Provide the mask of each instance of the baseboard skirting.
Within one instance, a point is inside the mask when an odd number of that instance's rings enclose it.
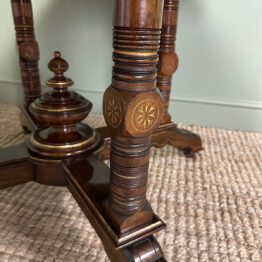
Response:
[[[236,102],[234,101],[229,101],[213,100],[209,99],[209,100],[204,99],[188,98],[171,98],[171,101],[176,102],[192,103],[199,104],[203,104],[217,106],[222,106],[240,108],[253,109],[262,110],[262,103],[257,102],[243,101]]]
[[[192,98],[189,97],[185,98],[177,97],[179,98],[171,97],[171,102],[177,103],[175,102],[187,103],[202,104],[219,106],[223,106],[241,108],[253,109],[262,110],[262,102],[252,101],[232,101],[214,100],[210,99]],[[92,90],[88,90],[76,88],[75,90],[83,94],[93,93],[95,94],[96,93],[102,96],[103,95],[103,91]]]
[[[219,101],[177,98],[171,98],[169,111],[174,121],[186,124],[192,124],[204,126],[209,126],[230,129],[257,132],[262,132],[262,104],[256,103],[234,103]],[[77,91],[91,101],[96,101],[93,112],[101,112],[103,92],[78,89]]]
[[[217,127],[230,129],[234,129],[259,132],[262,132],[262,103],[255,101],[228,101],[214,100],[195,98],[172,98],[170,102],[170,113],[175,121],[187,124],[192,124]],[[21,103],[23,94],[21,87],[21,83],[14,81],[0,81],[0,100],[2,102]],[[103,91],[95,90],[86,90],[80,87],[81,88],[71,88],[87,98],[94,103],[93,112],[101,113],[102,109],[102,103]],[[5,92],[1,92],[4,88]]]

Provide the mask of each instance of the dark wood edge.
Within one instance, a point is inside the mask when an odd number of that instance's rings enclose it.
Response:
[[[33,169],[31,164],[28,160],[28,153],[24,144],[19,144],[19,145],[7,148],[1,149],[0,152],[0,189],[2,189],[21,184],[29,182],[34,180]]]
[[[110,174],[110,169],[96,157],[90,156],[85,159],[94,167],[94,173],[90,179],[90,188],[86,187],[88,181],[84,182],[85,186],[82,185],[77,181],[75,172],[77,172],[77,168],[74,168],[74,164],[67,162],[63,162],[62,166],[65,172],[68,184],[68,188],[86,215],[90,222],[102,238],[106,234],[114,246],[115,249],[121,249],[134,243],[141,241],[141,240],[150,236],[162,229],[165,228],[165,223],[157,216],[155,214],[152,223],[148,225],[133,232],[128,233],[124,236],[119,236],[117,232],[115,232],[111,226],[108,218],[105,213],[103,209],[103,203],[101,203],[101,200],[108,195],[109,186],[110,180],[109,178]],[[99,184],[95,181],[99,181],[100,184],[105,186],[103,190],[102,197],[101,194],[102,190],[99,190]],[[99,202],[94,199],[99,198]],[[82,164],[77,163],[78,166]],[[97,192],[95,191],[97,187]]]

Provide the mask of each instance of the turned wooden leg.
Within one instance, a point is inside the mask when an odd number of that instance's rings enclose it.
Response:
[[[28,112],[27,110],[30,103],[40,96],[41,92],[41,88],[38,65],[39,55],[39,49],[36,40],[34,32],[33,12],[32,7],[31,0],[11,0],[12,10],[14,22],[16,33],[16,38],[19,52],[20,62],[20,68],[21,72],[23,89],[24,93],[24,107],[21,116],[21,122],[25,130],[28,131],[33,132],[37,126],[36,122]]]
[[[140,229],[153,221],[154,213],[146,199],[149,161],[149,154],[151,143],[151,134],[159,125],[163,116],[164,106],[162,98],[156,88],[157,64],[160,39],[163,5],[163,1],[155,0],[115,0],[114,36],[114,49],[113,58],[114,62],[112,84],[105,92],[103,104],[104,117],[111,134],[110,179],[110,195],[105,203],[106,213],[111,222],[114,229],[122,236],[132,231]],[[140,261],[154,261],[160,259],[153,256],[149,258],[149,253],[154,251],[153,244],[147,251],[148,256],[141,256]]]
[[[163,146],[166,144],[170,144],[183,150],[187,156],[191,156],[202,149],[202,143],[201,139],[198,135],[186,130],[179,129],[171,120],[171,118],[168,112],[172,82],[172,77],[178,66],[178,58],[175,52],[175,46],[177,27],[179,4],[179,0],[164,0],[164,8],[162,30],[160,46],[157,81],[157,85],[161,92],[165,105],[164,115],[160,126],[153,136],[153,145],[158,147]]]
[[[49,64],[49,68],[55,75],[47,81],[47,85],[54,89],[34,101],[29,107],[29,111],[40,124],[41,128],[27,136],[25,144],[0,151],[0,188],[3,188],[31,181],[35,181],[44,184],[60,186],[67,186],[93,226],[102,241],[109,258],[114,262],[140,262],[165,261],[162,249],[153,234],[163,229],[165,225],[153,211],[146,199],[150,142],[150,135],[160,122],[163,112],[163,101],[155,86],[157,55],[159,45],[160,25],[162,10],[162,2],[158,0],[142,0],[133,5],[133,0],[116,0],[115,45],[115,66],[114,71],[120,78],[113,76],[113,85],[105,92],[104,107],[106,118],[113,136],[111,159],[111,170],[99,159],[92,154],[100,145],[100,136],[88,126],[80,123],[88,114],[91,109],[92,105],[88,100],[74,92],[67,90],[74,82],[63,74],[68,68],[68,64],[61,56],[60,52],[55,52],[54,57]],[[126,50],[117,44],[119,37],[125,39],[131,37],[130,43],[133,47]],[[132,14],[136,15],[134,20],[121,21],[121,17],[127,17]],[[118,75],[118,67],[128,69],[123,76]],[[121,82],[129,89],[121,88]],[[141,12],[142,3],[145,9]],[[145,40],[145,35],[150,41]]]
[[[40,96],[40,82],[38,66],[39,55],[39,51],[34,32],[34,28],[33,15],[32,9],[31,0],[11,0],[14,21],[16,33],[16,37],[19,50],[20,60],[20,64],[24,93],[25,103],[27,106],[37,98]]]
[[[165,106],[163,118],[161,124],[171,123],[171,117],[168,112],[172,82],[172,77],[177,69],[178,65],[178,58],[175,52],[175,46],[177,26],[178,16],[179,0],[164,0],[164,8],[162,28],[160,45],[159,58],[158,69],[157,82],[157,86],[160,90],[164,101]]]
[[[176,124],[171,121],[171,117],[168,112],[172,82],[172,77],[178,66],[178,58],[175,52],[175,44],[177,27],[177,23],[179,4],[179,0],[164,0],[164,7],[162,29],[160,45],[157,79],[157,86],[161,92],[164,102],[164,113],[159,127],[153,132],[152,139],[152,146],[161,147],[169,144],[182,150],[185,154],[187,156],[191,157],[197,152],[203,149],[202,146],[202,142],[200,136],[187,130],[179,129]],[[110,154],[110,132],[103,127],[96,130],[105,138],[105,146],[96,153],[102,159],[108,159]],[[129,42],[127,40],[119,39],[122,45]]]

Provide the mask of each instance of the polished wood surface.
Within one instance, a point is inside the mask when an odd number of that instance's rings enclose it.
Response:
[[[141,243],[147,239],[151,239],[152,234],[162,229],[165,225],[156,215],[153,221],[146,227],[144,227],[140,230],[127,231],[124,236],[119,233],[110,222],[107,216],[104,204],[108,197],[110,190],[110,169],[96,157],[92,156],[73,159],[63,162],[63,168],[66,174],[69,189],[88,218],[92,225],[96,230],[102,241],[106,251],[112,261],[124,261],[124,254],[138,244]],[[153,241],[156,246],[157,246],[157,241]],[[152,262],[156,260],[148,260]]]
[[[160,147],[169,144],[182,150],[189,157],[194,156],[195,153],[203,149],[200,136],[187,130],[181,130],[171,120],[168,110],[170,99],[172,76],[176,70],[178,65],[178,58],[175,52],[175,46],[179,5],[179,0],[164,0],[164,8],[160,46],[157,79],[157,85],[161,92],[165,105],[163,118],[161,122],[160,129],[153,133],[152,142],[152,146]],[[41,129],[43,124],[38,122],[30,113],[27,108],[30,103],[40,96],[40,86],[37,61],[32,62],[29,57],[39,53],[35,39],[34,33],[31,0],[26,0],[16,1],[12,0],[13,14],[17,33],[18,45],[26,43],[26,52],[20,52],[20,65],[23,78],[23,84],[26,103],[23,108],[23,113],[21,117],[22,124],[26,132],[34,132],[37,128]],[[120,4],[117,8],[118,12],[125,14],[122,18],[116,18],[118,23],[124,23],[135,24],[136,19],[127,12],[128,8],[132,9],[131,15],[140,16],[140,23],[145,21],[144,12],[140,12],[140,8],[136,9],[137,4],[134,2],[126,2],[127,6]],[[96,131],[105,139],[105,147],[101,149],[97,153],[101,159],[109,159],[110,153],[110,142],[111,144],[110,130],[106,131],[100,128]],[[122,45],[128,42],[128,38],[118,40]],[[147,5],[145,2],[140,3],[143,7]],[[156,7],[152,5],[150,12]],[[26,71],[26,64],[29,69]],[[22,22],[23,27],[19,26]],[[30,69],[31,64],[33,70]],[[26,53],[26,55],[21,54]]]
[[[59,159],[74,156],[85,153],[91,152],[98,148],[100,143],[100,138],[98,133],[88,126],[81,123],[81,121],[87,117],[90,112],[92,107],[92,103],[75,92],[67,90],[69,87],[73,85],[73,81],[69,78],[65,77],[64,73],[68,70],[69,66],[67,62],[62,58],[60,52],[55,52],[54,57],[49,63],[48,67],[55,75],[46,82],[47,85],[52,88],[53,91],[47,92],[33,102],[29,107],[29,111],[37,121],[41,124],[42,128],[38,128],[27,140],[28,146],[31,153],[37,156],[39,155],[44,158]]]
[[[163,118],[161,124],[171,123],[171,118],[168,112],[169,103],[170,99],[170,95],[172,84],[172,75],[176,72],[178,65],[178,57],[175,51],[175,47],[177,27],[178,18],[179,0],[164,0],[164,9],[162,27],[159,56],[158,68],[157,81],[157,86],[160,90],[165,104],[165,110]]]
[[[157,72],[156,67],[158,60],[158,55],[160,39],[163,6],[163,2],[158,0],[138,1],[131,1],[117,0],[115,6],[114,33],[113,44],[114,48],[113,55],[114,64],[113,69],[112,84],[106,91],[104,96],[103,105],[104,117],[110,131],[111,136],[110,175],[110,194],[106,203],[107,213],[116,229],[123,235],[128,231],[146,225],[152,221],[154,214],[146,199],[149,159],[149,154],[151,143],[151,134],[160,124],[163,114],[164,106],[163,101],[156,87],[156,82]],[[144,7],[143,12],[139,11],[142,6]]]
[[[0,151],[0,189],[2,189],[28,182],[32,181],[33,179],[32,165],[28,161],[29,155],[26,148],[24,144],[19,145],[8,148],[2,149]]]
[[[178,66],[178,57],[175,51],[175,47],[179,6],[179,0],[164,0],[164,6],[160,44],[159,55],[159,60],[157,66],[157,86],[161,93],[164,103],[164,111],[159,128],[155,129],[152,135],[152,139],[151,146],[162,147],[169,144],[181,150],[189,157],[193,157],[195,153],[203,149],[200,136],[187,130],[181,129],[174,123],[171,121],[171,117],[168,112],[172,82],[172,78]],[[107,131],[105,127],[102,127],[97,130],[105,140],[105,147],[96,154],[102,159],[109,159],[110,155],[110,130]],[[127,36],[125,38],[116,35],[117,39],[115,41],[120,47],[126,45],[125,50],[129,47],[129,40],[132,38]],[[152,51],[149,46],[150,41],[147,37],[147,43],[144,43],[142,49],[148,48],[147,52]],[[128,23],[129,14],[125,13],[124,19],[118,18],[123,23],[122,19]],[[125,5],[117,7],[121,10],[129,10]],[[118,77],[117,72],[115,72],[114,78]],[[146,91],[146,87],[145,83],[142,83]],[[122,85],[125,89],[127,85],[121,84]],[[121,78],[124,73],[120,72]],[[143,17],[140,18],[143,24]],[[119,72],[122,69],[116,68]],[[130,45],[135,45],[132,41]],[[146,72],[143,72],[143,76],[145,76]],[[118,86],[114,83],[113,81],[113,86]],[[143,36],[148,37],[148,35]],[[153,79],[148,79],[149,81]]]
[[[154,133],[152,146],[161,147],[169,144],[182,150],[186,156],[192,157],[197,152],[203,149],[200,136],[191,132],[190,131],[178,128],[176,124],[171,121],[171,117],[168,111],[170,99],[170,95],[172,86],[172,78],[177,69],[179,60],[176,51],[176,40],[178,21],[179,8],[180,0],[164,0],[164,8],[162,29],[160,45],[158,69],[157,80],[157,86],[160,90],[165,104],[165,109],[160,128]]]
[[[172,122],[160,125],[154,132],[152,135],[151,146],[158,147],[156,148],[161,148],[169,144],[179,149],[188,157],[194,157],[195,153],[203,150],[202,143],[200,136],[196,134],[185,129],[178,128],[176,124]],[[100,159],[105,160],[110,159],[110,149],[111,139],[109,129],[106,127],[101,127],[96,129],[96,130],[104,140],[104,146],[98,149],[95,153]]]
[[[168,111],[170,99],[170,95],[172,86],[172,78],[177,69],[179,60],[176,51],[176,39],[178,24],[179,5],[181,1],[177,0],[164,0],[164,7],[161,38],[160,45],[159,58],[157,80],[157,86],[160,90],[165,104],[165,109],[163,118],[159,129],[154,133],[152,145],[157,147],[161,147],[169,144],[182,150],[186,156],[191,157],[197,152],[203,150],[202,142],[200,136],[190,131],[178,128],[178,126],[171,121],[171,117]]]
[[[29,133],[24,144],[0,151],[0,189],[31,181],[49,185],[67,186],[81,208],[98,234],[111,261],[133,261],[138,262],[165,261],[163,252],[153,234],[166,226],[153,211],[146,197],[148,178],[150,146],[162,147],[168,143],[181,149],[189,156],[202,149],[202,143],[199,136],[186,130],[180,129],[171,120],[168,110],[170,96],[172,77],[178,65],[178,58],[175,52],[175,46],[179,1],[175,0],[115,0],[113,43],[113,68],[112,83],[106,90],[103,101],[103,111],[107,126],[94,130],[88,126],[80,123],[89,113],[92,107],[91,102],[74,92],[67,90],[74,82],[64,75],[69,66],[59,52],[55,52],[54,57],[49,64],[49,69],[55,74],[46,84],[53,89],[41,96],[38,67],[39,53],[34,34],[31,0],[11,0],[17,37],[25,100],[21,122]],[[110,169],[100,160],[110,158]]]
[[[61,56],[60,52],[55,52],[54,57],[49,64],[49,68],[55,75],[46,82],[53,90],[44,94],[34,101],[29,107],[30,112],[41,125],[36,129],[32,127],[33,133],[27,135],[25,143],[12,148],[0,150],[0,189],[32,181],[48,185],[59,186],[66,186],[72,194],[101,239],[105,249],[111,261],[127,262],[134,261],[165,261],[163,252],[153,234],[163,229],[165,225],[158,216],[154,214],[145,196],[147,185],[148,154],[150,146],[150,134],[157,124],[152,127],[150,131],[144,131],[142,136],[134,135],[134,128],[131,136],[124,131],[117,133],[120,137],[111,144],[117,147],[112,155],[111,169],[102,162],[94,153],[103,141],[97,133],[89,127],[78,123],[86,117],[91,109],[91,103],[76,93],[68,91],[68,87],[73,84],[72,80],[64,76],[64,72],[68,69],[68,64]],[[130,98],[126,102],[140,103],[144,97],[142,89],[135,92],[135,96],[129,96],[130,92],[124,93]],[[148,96],[161,107],[162,100],[155,90],[155,85],[153,82],[151,89],[146,92],[153,95]],[[132,179],[131,183],[125,177],[122,184],[117,172],[122,168],[128,173],[122,175]],[[118,192],[122,191],[122,186],[126,188],[124,197],[119,199],[123,202],[118,203]],[[134,142],[132,150],[121,152],[123,148],[128,149],[129,145],[126,138]],[[142,66],[153,68],[156,64],[155,59],[150,63]],[[143,169],[136,163],[145,163]],[[123,139],[126,144],[116,144]],[[155,52],[157,57],[158,48],[157,43]],[[130,91],[136,85],[130,84]],[[108,89],[105,95],[105,102],[108,96]],[[160,4],[158,12],[162,10]],[[112,127],[112,132],[117,127]],[[161,119],[161,111],[158,118]],[[124,213],[123,209],[129,211]],[[123,157],[123,153],[128,155]],[[131,68],[135,69],[135,65]]]
[[[200,136],[192,132],[185,129],[178,128],[176,124],[172,122],[169,123],[160,125],[160,126],[153,135],[151,145],[157,147],[157,148],[161,148],[169,144],[170,145],[177,148],[182,151],[185,155],[187,157],[194,157],[195,153],[200,151],[203,150],[202,143]]]

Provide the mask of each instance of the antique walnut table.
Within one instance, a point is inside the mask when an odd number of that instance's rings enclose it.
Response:
[[[175,43],[179,0],[115,0],[113,70],[112,83],[105,91],[103,102],[103,109],[107,127],[99,128],[95,130],[81,122],[91,112],[92,104],[88,100],[74,92],[67,90],[74,82],[63,75],[69,66],[57,50],[48,66],[53,75],[46,83],[52,90],[41,95],[38,65],[39,52],[34,33],[32,8],[30,0],[11,0],[20,58],[20,63],[25,102],[22,108],[22,125],[30,132],[22,145],[0,150],[0,189],[32,181],[48,185],[66,186],[72,194],[101,239],[111,261],[165,261],[163,252],[153,234],[165,227],[164,222],[155,214],[146,198],[150,146],[162,147],[168,143],[181,149],[189,156],[202,149],[201,137],[186,130],[181,130],[171,120],[168,110],[172,76],[178,66],[178,59],[175,53]],[[110,168],[101,161],[110,157]]]

